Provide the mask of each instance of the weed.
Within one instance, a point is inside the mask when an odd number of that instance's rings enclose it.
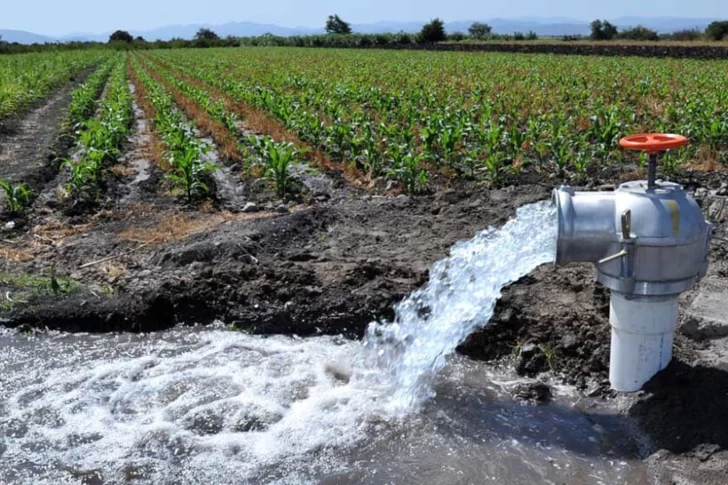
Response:
[[[556,354],[555,350],[551,344],[546,344],[540,348],[546,358],[549,368],[552,372],[556,372],[557,365],[558,363]]]
[[[23,182],[16,184],[0,178],[0,188],[6,193],[5,201],[8,212],[15,214],[19,213],[28,206],[32,192],[29,186]]]

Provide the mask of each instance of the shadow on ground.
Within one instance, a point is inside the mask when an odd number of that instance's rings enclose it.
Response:
[[[669,367],[654,378],[645,386],[646,396],[629,409],[629,415],[637,418],[645,431],[651,438],[657,448],[664,449],[677,454],[709,447],[712,452],[728,450],[728,372],[722,369],[699,366],[692,366],[676,360]]]

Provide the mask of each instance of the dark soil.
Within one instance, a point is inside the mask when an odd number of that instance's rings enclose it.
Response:
[[[405,196],[375,199],[354,197],[296,210],[289,214],[258,214],[262,219],[229,220],[217,227],[173,244],[143,250],[118,260],[126,265],[126,273],[113,282],[117,299],[143,306],[147,302],[168,301],[175,310],[166,323],[207,323],[218,319],[262,333],[296,333],[304,336],[319,333],[343,333],[358,337],[372,319],[392,317],[392,306],[426,281],[430,264],[446,255],[449,247],[459,240],[470,238],[483,227],[502,224],[522,204],[547,197],[549,193],[544,186],[526,186],[518,189],[450,191],[415,199]],[[137,245],[118,240],[115,235],[130,227],[155,226],[126,214],[81,234],[65,239],[62,247],[49,256],[48,261],[34,261],[35,269],[55,262],[57,270],[93,285],[105,282],[96,267],[79,269],[83,264],[131,249]],[[11,315],[11,325],[28,324],[60,329],[81,329],[85,331],[120,330],[118,318],[104,318],[110,312],[107,299],[75,297],[16,308]],[[145,331],[160,326],[155,318],[146,318],[125,330]],[[98,312],[97,319],[77,319],[79,302],[85,300],[83,314]]]

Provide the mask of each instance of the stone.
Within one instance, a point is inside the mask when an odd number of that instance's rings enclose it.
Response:
[[[512,308],[506,308],[501,314],[499,318],[499,321],[503,323],[508,323],[512,321],[510,320],[513,320],[514,313]]]
[[[697,200],[698,199],[704,199],[708,197],[709,193],[708,189],[704,188],[698,188],[695,192],[694,198]]]
[[[522,346],[520,351],[520,355],[523,357],[528,358],[532,357],[538,352],[538,348],[535,344],[531,343],[527,343]]]
[[[703,339],[720,338],[728,336],[728,300],[726,292],[720,291],[713,289],[703,289],[694,300],[686,313],[682,331],[685,335],[697,339]]]
[[[562,337],[561,342],[561,347],[568,350],[568,349],[572,349],[576,347],[578,342],[576,335],[572,333],[567,333]]]
[[[540,402],[546,402],[550,400],[553,395],[549,386],[540,382],[535,383],[531,383],[519,385],[514,392],[514,396],[524,400]]]
[[[722,198],[715,198],[710,205],[708,211],[708,217],[711,222],[722,222],[722,218],[723,214],[726,204],[726,199]]]
[[[255,203],[251,202],[247,202],[249,203],[246,203],[242,210],[243,213],[251,213],[256,212],[260,209],[258,207]]]

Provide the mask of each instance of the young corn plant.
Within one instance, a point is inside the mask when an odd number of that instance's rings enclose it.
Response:
[[[190,143],[186,145],[178,148],[170,154],[170,171],[167,176],[174,186],[183,190],[187,202],[191,203],[198,197],[205,197],[209,195],[211,191],[208,181],[218,166],[200,159],[204,152],[204,148],[195,144]]]
[[[73,125],[84,122],[93,116],[97,106],[97,99],[103,87],[110,75],[116,61],[116,59],[112,59],[105,63],[90,76],[85,83],[72,92],[72,100],[69,109],[69,116],[70,120]]]
[[[5,203],[7,211],[12,214],[18,214],[29,204],[32,191],[28,185],[22,182],[17,184],[14,184],[8,180],[0,179],[0,187],[5,193]]]
[[[482,152],[481,148],[476,146],[469,151],[463,158],[463,164],[465,171],[466,176],[471,179],[475,179],[480,168]]]
[[[565,172],[572,150],[572,143],[560,128],[547,143],[553,161],[556,166],[557,172],[557,176],[561,178],[565,177]]]
[[[444,162],[447,167],[452,167],[457,150],[457,146],[464,136],[464,127],[458,124],[443,128],[443,129],[439,134],[439,143],[442,148]]]
[[[589,118],[591,125],[588,134],[594,142],[598,145],[599,151],[606,154],[614,146],[620,135],[624,130],[621,113],[618,108],[614,107],[605,108],[600,106],[596,109],[596,114]]]
[[[376,135],[371,123],[364,124],[363,145],[361,152],[361,163],[370,178],[377,177],[383,172],[382,157],[378,145]]]
[[[484,164],[488,178],[491,184],[495,186],[499,185],[502,181],[504,168],[504,158],[503,154],[497,151],[490,152],[485,159]]]
[[[668,151],[664,153],[660,162],[659,166],[661,170],[664,177],[672,177],[676,175],[683,161],[683,154],[686,152],[683,150],[677,150],[675,151]]]
[[[403,184],[408,193],[415,194],[420,193],[426,189],[428,180],[427,172],[421,166],[421,162],[425,159],[425,155],[414,155],[410,152],[401,152],[401,157],[398,157],[398,163],[394,165],[390,171],[389,175]]]
[[[132,63],[137,71],[140,80],[149,91],[149,98],[155,109],[154,128],[159,134],[166,148],[165,154],[170,168],[166,175],[167,180],[171,183],[174,188],[182,191],[188,203],[192,203],[195,199],[209,196],[212,191],[210,184],[214,171],[218,169],[216,165],[203,159],[204,154],[208,151],[209,147],[196,138],[192,127],[175,105],[174,101],[168,92],[160,85],[133,59]]]
[[[80,159],[75,161],[65,159],[60,166],[69,168],[70,174],[69,179],[66,185],[66,189],[70,196],[77,201],[80,201],[93,203],[99,200],[99,188],[95,182],[97,178],[96,168]]]
[[[96,71],[94,79],[81,87],[74,101],[78,105],[71,109],[71,118],[75,118],[77,129],[75,135],[79,150],[76,160],[62,160],[62,166],[68,168],[70,173],[66,188],[68,193],[77,201],[94,203],[98,201],[100,194],[101,173],[105,165],[116,160],[120,153],[121,146],[130,132],[133,119],[132,98],[126,81],[124,57],[116,57],[105,70]],[[94,93],[100,91],[105,78],[109,78],[106,96],[100,101],[101,105],[97,118],[92,118],[96,104]]]
[[[587,170],[591,164],[593,155],[588,150],[584,149],[579,149],[574,156],[573,163],[574,168],[576,176],[576,180],[579,182],[585,182],[588,178]]]
[[[267,144],[265,153],[266,177],[273,182],[278,196],[283,197],[290,191],[292,184],[292,179],[290,173],[290,167],[294,159],[296,151],[293,145],[289,143],[277,143],[267,138]]]

